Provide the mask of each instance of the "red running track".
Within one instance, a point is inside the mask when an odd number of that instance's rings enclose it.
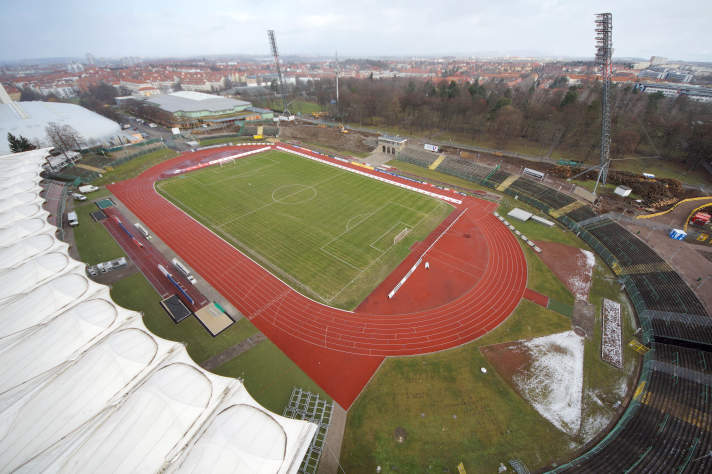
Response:
[[[348,409],[385,357],[422,354],[456,347],[484,335],[505,320],[518,304],[526,287],[527,273],[524,255],[515,237],[492,213],[491,203],[388,176],[388,179],[458,198],[463,201],[449,219],[463,215],[441,238],[445,222],[413,251],[422,253],[435,242],[429,252],[444,259],[453,252],[454,233],[462,232],[460,225],[467,226],[471,235],[477,233],[486,250],[484,264],[472,273],[477,278],[465,293],[440,306],[394,314],[382,314],[361,311],[349,312],[317,303],[294,290],[158,194],[154,188],[155,181],[171,175],[171,171],[244,151],[250,147],[231,147],[187,153],[151,168],[134,179],[110,185],[109,189],[143,222],[255,325],[343,407]],[[423,272],[416,271],[400,291],[404,291],[412,283],[416,284]],[[324,161],[345,164],[315,153],[309,154]],[[395,272],[397,281],[405,273],[402,265]],[[304,149],[280,145],[305,154]],[[352,168],[364,172],[364,168]]]

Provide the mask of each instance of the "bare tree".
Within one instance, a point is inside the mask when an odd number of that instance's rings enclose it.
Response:
[[[67,152],[80,149],[83,139],[79,133],[74,128],[69,125],[63,125],[53,122],[49,122],[45,129],[48,140],[53,147],[64,155],[66,159],[73,162],[73,160],[68,156]]]

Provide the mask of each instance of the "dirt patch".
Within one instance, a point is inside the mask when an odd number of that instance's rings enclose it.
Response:
[[[322,127],[315,125],[291,124],[280,126],[280,139],[285,141],[289,140],[318,144],[346,152],[365,153],[371,152],[375,147],[367,143],[374,140],[366,136],[356,132],[342,133],[338,128],[332,127]]]
[[[555,242],[549,242],[537,241],[536,243],[542,250],[540,256],[542,260],[573,294],[576,301],[587,301],[592,279],[592,274],[595,263],[595,258],[592,253],[578,248]]]
[[[516,387],[513,382],[513,375],[526,371],[531,364],[531,353],[524,345],[522,341],[510,342],[481,347],[480,351],[495,368],[500,375],[516,391]]]
[[[595,317],[595,306],[582,301],[577,301],[574,305],[572,317],[572,326],[575,332],[580,336],[590,339],[593,338]]]

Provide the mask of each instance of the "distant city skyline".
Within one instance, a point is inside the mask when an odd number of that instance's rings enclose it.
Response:
[[[341,4],[322,0],[305,3],[280,2],[211,0],[200,3],[178,0],[146,2],[131,0],[111,5],[83,0],[21,2],[17,0],[6,0],[0,7],[0,62],[36,58],[80,58],[88,52],[97,57],[181,57],[223,55],[270,55],[265,30],[275,29],[281,55],[332,56],[337,49],[341,57],[354,57],[480,55],[591,58],[594,53],[594,13],[605,11],[613,12],[614,58],[662,56],[677,60],[712,61],[712,29],[708,26],[712,13],[712,3],[704,1],[665,2],[654,0],[643,3],[626,0],[617,1],[510,0],[498,2],[421,1],[394,1],[387,4],[371,0]]]

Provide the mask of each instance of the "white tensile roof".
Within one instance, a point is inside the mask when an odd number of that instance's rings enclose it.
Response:
[[[82,137],[88,146],[94,146],[105,142],[116,136],[122,135],[120,126],[115,122],[94,112],[75,104],[56,102],[31,101],[18,103],[27,114],[27,118],[20,117],[10,104],[0,104],[0,154],[9,153],[9,145],[7,141],[8,132],[16,136],[21,135],[33,141],[37,140],[44,146],[48,145],[46,137],[46,127],[49,122],[72,126]]]
[[[86,278],[85,265],[68,257],[68,245],[55,237],[56,228],[46,221],[48,213],[40,207],[44,200],[35,188],[47,149],[0,157],[0,189],[7,191],[0,198],[0,416],[0,472],[77,472],[296,473],[318,427],[312,423],[284,418],[261,407],[238,380],[209,373],[191,360],[182,344],[157,337],[146,329],[139,314],[121,307],[111,300],[109,289]]]

